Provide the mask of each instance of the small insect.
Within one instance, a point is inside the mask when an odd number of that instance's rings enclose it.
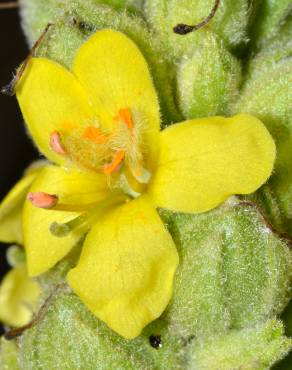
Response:
[[[149,340],[150,344],[153,348],[158,349],[162,347],[162,343],[161,336],[159,335],[151,335],[149,338]]]
[[[209,23],[215,15],[220,4],[220,0],[215,0],[214,6],[209,14],[204,20],[199,23],[195,25],[189,25],[181,23],[182,24],[177,24],[173,29],[174,32],[180,35],[185,35],[193,31],[199,30]]]
[[[80,20],[78,20],[74,17],[73,16],[72,21],[73,25],[77,26],[79,29],[79,30],[87,32],[92,32],[96,30],[96,26],[95,28],[93,25]]]
[[[53,24],[54,23],[48,23],[44,30],[33,46],[29,54],[19,68],[15,76],[9,84],[2,87],[0,91],[4,94],[6,95],[13,96],[15,93],[15,88],[18,82],[22,76],[30,60],[34,55],[38,47],[39,47],[47,33],[49,29]]]

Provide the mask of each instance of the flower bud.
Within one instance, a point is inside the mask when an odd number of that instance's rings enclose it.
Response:
[[[174,34],[173,29],[177,24],[184,24],[193,25],[199,23],[209,15],[214,5],[214,0],[175,0],[171,1],[157,0],[145,0],[145,6],[147,18],[151,26],[162,39],[168,40],[170,48],[176,48],[183,38],[191,38],[191,36],[183,36]],[[228,48],[232,48],[246,40],[247,36],[248,12],[249,2],[246,0],[226,0],[220,2],[217,12],[214,17],[207,26],[200,31],[194,33],[205,33],[205,29],[211,30],[223,39]]]
[[[196,49],[190,57],[186,56],[180,60],[177,69],[177,80],[178,98],[181,110],[186,118],[195,118],[209,116],[228,114],[228,107],[238,94],[238,88],[241,81],[241,66],[235,57],[231,55],[217,38],[210,33],[204,40],[200,47]]]
[[[251,29],[252,39],[252,44],[255,49],[259,49],[265,45],[268,46],[267,43],[272,37],[277,35],[282,25],[288,17],[291,12],[291,0],[263,0],[258,8],[258,11],[254,19],[253,27],[252,25]]]
[[[234,331],[224,337],[220,336],[215,339],[208,339],[197,346],[193,346],[192,360],[196,364],[198,369],[224,369],[228,370],[235,369],[266,369],[272,365],[274,361],[274,353],[278,353],[280,358],[285,356],[289,350],[292,341],[282,336],[284,331],[283,324],[275,320],[271,320],[263,324],[259,325],[254,328],[250,328],[239,331]]]

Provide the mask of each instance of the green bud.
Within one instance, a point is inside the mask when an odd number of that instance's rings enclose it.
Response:
[[[23,28],[27,38],[28,38],[30,45],[34,42],[49,22],[53,22],[64,14],[64,9],[69,5],[73,8],[79,7],[78,1],[72,1],[71,3],[65,0],[20,0],[20,10]],[[128,9],[134,11],[142,8],[142,0],[91,0],[86,2],[86,7],[90,10],[95,11],[96,5],[101,4],[109,5],[118,9],[127,7]]]
[[[245,77],[246,80],[253,79],[257,76],[262,73],[269,73],[271,68],[277,63],[284,59],[292,56],[292,22],[288,22],[280,30],[276,37],[272,38],[269,42],[269,46],[263,49],[250,60],[247,70],[247,74]]]
[[[272,364],[287,354],[292,343],[292,340],[283,337],[283,325],[275,320],[271,320],[254,328],[249,328],[239,331],[231,331],[227,336],[220,336],[214,339],[209,339],[193,346],[192,360],[196,364],[198,369],[203,370],[212,370],[217,369],[232,370],[236,369],[253,370],[268,370]]]
[[[186,118],[193,118],[228,114],[228,108],[231,103],[238,95],[238,88],[241,81],[241,66],[239,61],[226,50],[221,41],[212,34],[210,32],[204,39],[202,43],[191,56],[182,58],[177,67],[177,80],[178,98],[181,110]]]
[[[292,8],[291,5],[291,0],[262,0],[258,7],[258,11],[254,21],[253,27],[251,28],[252,40],[252,46],[258,49],[264,46],[264,45],[268,46],[268,42],[272,37],[277,35],[281,27],[290,13]]]
[[[182,327],[183,331],[196,336],[214,333],[222,333],[230,327],[241,328],[254,325],[258,322],[265,320],[283,309],[289,299],[287,290],[292,279],[292,258],[291,251],[270,230],[255,206],[238,203],[234,200],[234,204],[226,205],[206,214],[200,215],[171,215],[163,213],[164,219],[179,249],[181,261],[176,279],[176,283],[173,302],[169,308],[170,316],[168,321],[177,328]],[[195,322],[195,329],[191,324]],[[192,299],[188,297],[191,292]]]
[[[168,41],[170,49],[176,48],[182,39],[191,39],[190,34],[185,36],[174,34],[173,27],[182,23],[192,25],[199,23],[210,14],[211,10],[214,5],[214,0],[173,0],[169,1],[163,0],[145,0],[145,10],[148,22],[158,35]],[[207,28],[211,30],[223,39],[228,48],[232,48],[245,41],[247,37],[248,13],[248,0],[227,0],[222,1],[214,18],[203,30],[193,33],[197,35],[204,34]]]

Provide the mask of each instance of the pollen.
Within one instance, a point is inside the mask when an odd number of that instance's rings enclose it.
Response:
[[[69,134],[65,135],[63,139],[64,145],[68,154],[68,158],[75,162],[79,164],[83,167],[93,171],[99,171],[105,163],[111,160],[112,154],[107,141],[108,141],[107,134],[97,128],[93,126],[89,126],[78,130],[72,130]]]

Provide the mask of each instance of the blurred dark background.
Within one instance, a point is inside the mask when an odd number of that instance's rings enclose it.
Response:
[[[0,95],[0,199],[2,199],[8,191],[21,176],[24,169],[33,159],[37,157],[37,153],[26,133],[20,111],[15,97]],[[16,67],[24,60],[28,53],[28,50],[24,36],[21,29],[20,22],[17,9],[8,9],[4,10],[0,9],[0,56],[0,86],[7,84],[11,79]],[[4,256],[8,245],[0,244],[0,280],[8,267]],[[0,0],[0,4],[5,2]]]

